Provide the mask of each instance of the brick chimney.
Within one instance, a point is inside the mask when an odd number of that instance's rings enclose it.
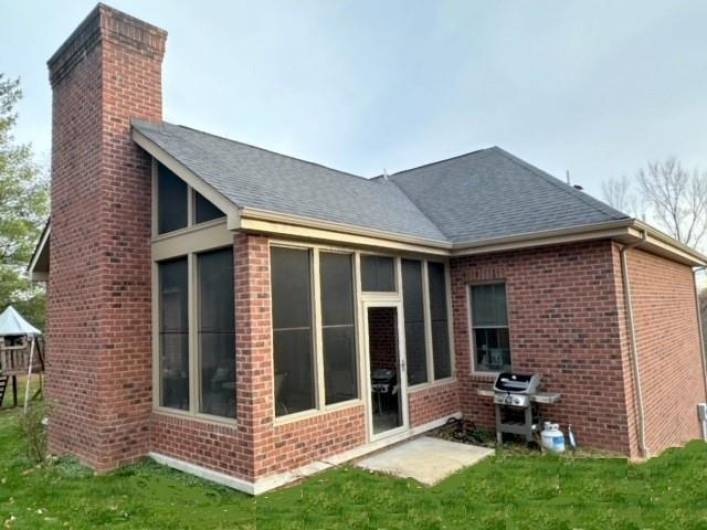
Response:
[[[150,159],[130,139],[130,118],[158,121],[162,119],[161,68],[167,32],[99,3],[47,63],[53,90],[51,224],[51,264],[48,287],[47,370],[47,394],[50,401],[49,445],[52,453],[72,454],[101,472],[135,460],[147,452],[152,394],[150,243]]]

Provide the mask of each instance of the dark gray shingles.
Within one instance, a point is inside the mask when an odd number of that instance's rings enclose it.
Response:
[[[446,240],[442,233],[393,182],[383,179],[370,180],[238,142],[168,123],[154,124],[135,120],[132,126],[240,207],[256,208],[273,212],[303,216],[325,221],[350,224],[366,228],[440,241]]]
[[[482,150],[394,174],[389,179],[381,178],[368,179],[170,123],[152,124],[135,120],[134,127],[237,205],[382,231],[439,241],[470,243],[496,238],[601,223],[629,217],[497,147]]]
[[[500,237],[600,223],[629,218],[626,215],[574,188],[497,147],[493,147],[392,175],[391,180],[400,186],[416,204],[442,231],[448,239],[455,243],[474,242]]]

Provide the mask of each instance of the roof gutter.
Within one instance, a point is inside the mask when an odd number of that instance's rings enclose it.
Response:
[[[340,243],[342,242],[364,246],[388,248],[400,250],[448,256],[453,245],[446,241],[412,236],[343,223],[327,221],[291,214],[275,212],[248,207],[240,209],[240,229],[245,231],[260,232],[276,235],[314,239]]]
[[[638,439],[639,449],[642,458],[646,458],[650,454],[645,442],[645,410],[641,382],[639,355],[637,344],[637,338],[632,300],[627,256],[629,251],[647,240],[647,234],[644,230],[641,235],[641,240],[623,246],[620,251],[621,264],[626,312],[628,322],[631,345],[631,357],[634,379],[634,387],[638,412]]]
[[[508,236],[484,239],[479,241],[453,243],[452,255],[459,256],[518,249],[527,247],[606,238],[625,236],[631,236],[629,229],[632,225],[633,219],[621,219],[621,220],[575,226],[567,228],[529,232]]]

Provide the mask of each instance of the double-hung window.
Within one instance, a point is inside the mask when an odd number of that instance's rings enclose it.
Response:
[[[493,283],[470,286],[471,323],[474,347],[474,369],[479,372],[496,372],[509,371],[511,367],[511,358],[507,312],[506,288],[504,283]]]

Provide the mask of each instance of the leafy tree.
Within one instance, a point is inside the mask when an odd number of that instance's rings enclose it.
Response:
[[[35,162],[30,145],[16,143],[12,133],[17,120],[16,106],[22,96],[19,80],[9,79],[0,72],[0,312],[11,304],[37,327],[43,328],[45,320],[45,292],[43,286],[31,282],[25,274],[25,270],[39,237],[48,213],[48,182]]]

